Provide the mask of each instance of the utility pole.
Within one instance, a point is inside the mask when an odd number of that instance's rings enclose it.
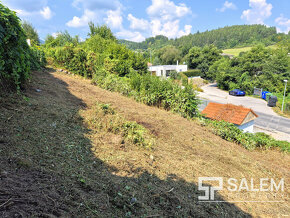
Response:
[[[285,86],[283,98],[282,108],[282,112],[283,114],[284,107],[284,103],[286,91],[287,84],[288,80],[284,80],[285,84]]]

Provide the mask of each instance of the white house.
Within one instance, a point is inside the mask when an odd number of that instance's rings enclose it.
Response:
[[[244,108],[243,106],[238,106],[230,104],[222,104],[210,102],[202,112],[203,115],[208,118],[215,120],[223,120],[232,123],[244,132],[248,132],[253,133],[254,121],[258,116],[253,110],[248,108]]]
[[[160,65],[156,66],[149,66],[149,70],[153,76],[154,75],[161,77],[169,77],[170,73],[170,72],[174,71],[179,72],[183,72],[187,71],[187,65]]]

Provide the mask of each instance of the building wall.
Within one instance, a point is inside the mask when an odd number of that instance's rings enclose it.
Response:
[[[235,125],[240,129],[244,131],[242,132],[246,132],[253,133],[254,120],[251,121],[242,125]]]
[[[152,72],[156,72],[156,76],[163,77],[168,77],[169,73],[170,72],[172,71],[183,72],[187,71],[187,65],[161,65],[159,66],[153,66],[149,67],[149,71]]]

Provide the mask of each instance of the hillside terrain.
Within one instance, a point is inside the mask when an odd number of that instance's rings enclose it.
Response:
[[[238,55],[242,52],[246,52],[250,51],[253,47],[243,47],[239,48],[225,49],[224,48],[223,53],[232,55],[236,56],[240,56]],[[270,45],[272,46],[267,46],[267,48],[270,48],[275,49],[278,47],[275,45]]]
[[[275,150],[264,150],[248,151],[239,145],[226,141],[215,135],[208,129],[193,121],[188,120],[170,112],[154,107],[150,107],[116,93],[103,90],[91,84],[89,80],[76,76],[67,75],[51,69],[47,71],[34,72],[30,83],[25,88],[23,99],[11,94],[0,98],[0,122],[6,124],[0,126],[0,213],[0,217],[23,216],[53,217],[58,216],[95,216],[110,217],[115,216],[152,217],[187,216],[210,217],[237,217],[264,216],[271,217],[289,215],[288,201],[289,191],[286,186],[283,194],[270,192],[256,193],[239,192],[234,194],[225,189],[217,193],[217,198],[225,203],[199,203],[197,197],[203,194],[197,190],[197,179],[201,176],[217,176],[227,178],[252,178],[256,181],[260,178],[285,178],[285,184],[289,184],[289,155]],[[113,122],[118,124],[120,119],[137,123],[150,132],[150,136],[155,142],[152,149],[142,148],[128,140],[121,134],[106,126]],[[258,202],[236,202],[254,200],[258,201],[275,200],[283,201],[278,203]]]
[[[222,30],[209,31],[192,36],[184,37],[178,40],[169,40],[163,35],[146,40],[150,49],[143,51],[134,51],[119,43],[109,26],[89,23],[88,39],[81,42],[79,36],[71,36],[67,30],[47,37],[41,46],[37,30],[28,22],[22,22],[15,12],[0,3],[0,24],[0,89],[0,217],[252,217],[272,217],[289,215],[289,161],[290,143],[276,140],[265,134],[244,133],[233,124],[224,121],[206,119],[199,112],[198,86],[188,81],[188,77],[197,76],[218,82],[218,86],[224,89],[241,87],[250,94],[254,86],[277,92],[280,96],[284,87],[283,80],[289,78],[289,42],[284,34],[277,34],[275,29],[259,25],[226,27]],[[187,63],[191,70],[183,73],[170,72],[170,78],[165,79],[149,74],[147,65],[149,58],[156,64],[174,64],[178,61]],[[209,198],[218,202],[201,201],[198,197],[206,194],[200,187],[199,178],[214,176],[223,179],[225,186]],[[221,47],[251,46],[257,39],[261,44],[233,59],[223,57]],[[226,188],[228,180],[233,178],[239,191]],[[208,180],[201,184],[214,192],[215,181]],[[266,186],[273,189],[273,180],[278,190],[264,190],[262,178],[268,178]],[[276,41],[282,40],[277,45],[280,49],[268,49],[264,46]],[[30,43],[26,43],[27,37],[31,37]],[[246,188],[245,181],[251,187]]]
[[[125,40],[119,40],[121,44],[125,44],[129,48],[134,50],[139,49],[159,49],[167,45],[172,45],[177,47],[181,49],[184,53],[194,46],[202,47],[206,45],[215,45],[217,48],[222,49],[240,47],[252,46],[258,43],[262,43],[267,46],[272,45],[287,37],[287,35],[277,32],[275,27],[267,27],[263,25],[235,25],[202,32],[198,32],[194,34],[190,34],[176,39],[169,39],[164,36],[159,36],[147,38],[145,41],[137,43]]]

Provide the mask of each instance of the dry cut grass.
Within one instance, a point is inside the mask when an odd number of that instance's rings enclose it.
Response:
[[[0,209],[0,216],[9,216],[16,214],[27,216],[101,216],[105,217],[120,216],[148,217],[191,216],[207,217],[280,216],[289,214],[289,193],[287,185],[289,181],[289,155],[274,150],[248,151],[238,145],[223,140],[197,122],[188,120],[170,112],[138,103],[132,99],[99,88],[90,84],[89,80],[52,71],[33,73],[33,80],[25,92],[27,101],[10,96],[1,99],[0,121],[6,125],[0,126],[0,177],[0,204],[5,203]],[[285,179],[286,189],[283,194],[270,192],[256,193],[240,192],[235,194],[225,189],[218,192],[217,199],[226,202],[217,204],[209,203],[199,203],[197,197],[202,194],[197,189],[197,181],[200,176],[207,177],[218,176],[216,177],[243,179],[258,181],[259,178]],[[125,123],[133,123],[144,138],[146,144],[154,139],[154,145],[149,149],[137,144],[122,129]],[[282,203],[268,203],[238,202],[244,200],[267,201],[276,199]],[[34,90],[40,89],[41,93]]]

